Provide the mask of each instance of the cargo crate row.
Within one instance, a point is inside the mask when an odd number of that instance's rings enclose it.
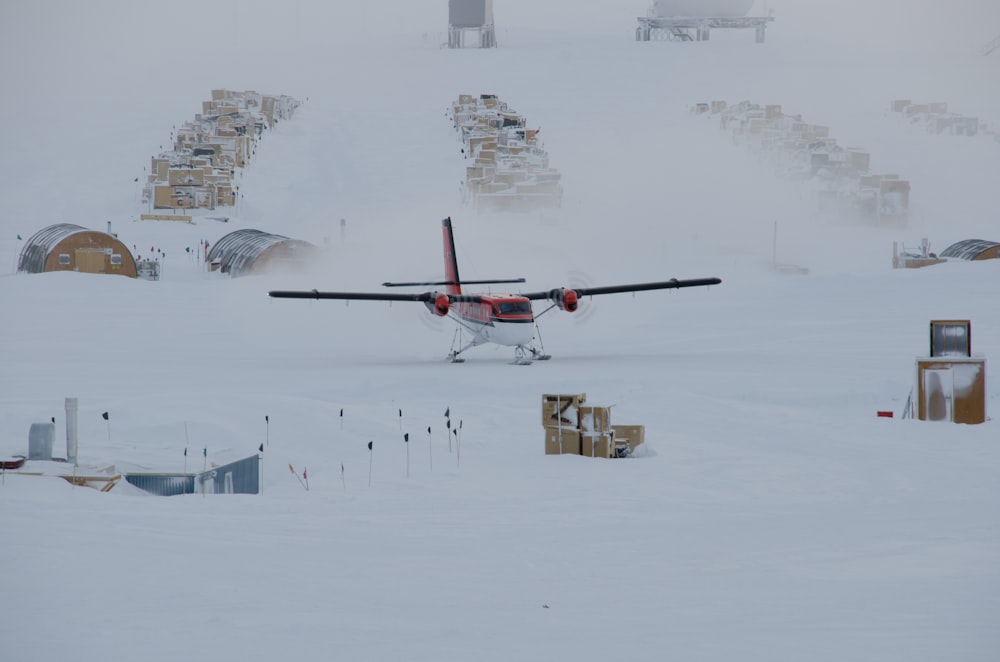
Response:
[[[463,143],[462,151],[467,162],[465,180],[463,186],[463,198],[478,208],[511,211],[525,211],[533,209],[560,207],[562,197],[561,174],[549,165],[549,158],[538,139],[539,130],[527,128],[527,120],[493,94],[470,95],[462,94],[453,102],[451,115],[453,124]]]
[[[892,112],[906,118],[910,123],[923,126],[928,134],[944,134],[968,136],[984,135],[1000,143],[1000,134],[993,130],[986,122],[982,122],[978,118],[949,112],[947,102],[916,103],[908,99],[901,99],[891,101],[890,108]]]
[[[251,91],[238,92],[224,89],[212,90],[212,100],[202,102],[202,112],[195,115],[194,120],[185,122],[171,135],[172,149],[152,157],[151,166],[144,185],[142,203],[152,209],[188,210],[235,206],[239,193],[235,179],[238,168],[245,168],[255,151],[256,143],[267,129],[292,116],[300,103],[291,97],[266,95]],[[144,214],[143,219],[161,220],[164,215]]]
[[[545,454],[571,454],[604,458],[627,458],[644,442],[645,430],[644,425],[611,425],[611,407],[586,405],[586,393],[574,394],[542,394],[542,420],[545,433]]]
[[[800,115],[786,115],[780,105],[760,105],[745,101],[735,104],[719,101],[698,103],[691,110],[697,114],[708,114],[719,118],[721,129],[731,132],[734,143],[748,147],[768,162],[782,175],[793,180],[814,182],[819,188],[820,209],[834,214],[860,217],[881,225],[903,226],[908,222],[910,183],[895,174],[876,174],[871,172],[871,154],[863,148],[841,146],[830,135],[830,127],[806,123]]]

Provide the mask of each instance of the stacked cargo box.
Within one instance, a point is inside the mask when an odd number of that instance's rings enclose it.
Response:
[[[980,133],[994,136],[996,140],[1000,141],[1000,136],[991,130],[987,124],[982,122],[978,118],[949,112],[947,102],[936,102],[917,104],[908,99],[892,100],[890,107],[892,112],[905,116],[910,124],[923,124],[927,133],[938,134],[946,133],[954,135],[974,136]]]
[[[233,180],[237,169],[246,167],[254,150],[256,142],[265,129],[272,127],[281,120],[289,118],[300,103],[290,97],[262,95],[253,91],[237,92],[218,88],[212,91],[212,100],[202,102],[202,112],[177,129],[172,150],[153,157],[150,171],[143,191],[144,201],[154,209],[213,209],[226,206],[235,206],[238,192]],[[157,219],[161,216],[149,214],[144,218]]]
[[[806,123],[800,115],[785,115],[780,105],[760,105],[745,101],[733,104],[720,100],[694,105],[692,112],[719,116],[721,129],[732,131],[733,142],[743,144],[760,153],[782,173],[794,180],[814,180],[820,184],[819,199],[822,208],[832,212],[847,212],[873,219],[880,225],[905,225],[908,219],[910,183],[893,174],[871,174],[871,154],[864,149],[842,146],[830,137],[830,127]]]
[[[495,95],[483,94],[478,97],[462,94],[452,105],[451,117],[463,143],[463,152],[470,163],[466,167],[465,191],[468,198],[478,207],[511,211],[521,211],[542,207],[557,207],[561,205],[562,190],[560,173],[549,166],[548,155],[538,143],[538,129],[528,129],[526,119],[511,109]]]
[[[606,458],[627,457],[636,447],[644,442],[644,425],[611,425],[611,407],[586,405],[586,393],[576,394],[543,394],[542,399],[542,418],[545,431],[545,454],[572,454]]]

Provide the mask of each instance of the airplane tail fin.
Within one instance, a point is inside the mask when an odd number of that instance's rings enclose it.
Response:
[[[451,294],[461,294],[461,283],[459,274],[451,221],[450,216],[442,221],[443,231],[444,264],[446,288],[446,293]]]

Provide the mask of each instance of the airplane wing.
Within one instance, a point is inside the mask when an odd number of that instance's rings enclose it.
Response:
[[[574,293],[579,297],[607,294],[678,288],[713,285],[722,283],[720,278],[711,278],[689,279],[684,280],[672,279],[667,281],[584,288],[571,288]],[[553,290],[529,293],[519,295],[531,300],[541,300],[558,298],[558,294],[566,290],[562,288]]]
[[[418,302],[422,303],[434,314],[442,317],[448,315],[451,305],[459,302],[482,303],[482,297],[478,295],[451,294],[438,292],[428,292],[408,294],[399,294],[379,292],[372,293],[356,292],[333,292],[313,290],[299,291],[276,290],[267,292],[273,298],[316,299],[385,301]]]
[[[382,293],[336,292],[331,292],[314,290],[300,291],[275,290],[267,292],[269,297],[276,298],[312,299],[359,300],[388,301],[402,301],[425,302],[430,300],[431,293],[398,294]]]
[[[579,299],[584,297],[596,295],[666,289],[713,285],[722,283],[720,278],[707,278],[680,280],[674,279],[666,281],[574,289],[570,288],[557,288],[542,292],[524,293],[519,295],[530,300],[549,300],[553,302],[553,306],[568,312],[573,312],[577,310]]]
[[[453,281],[427,282],[387,282],[381,283],[385,287],[412,287],[417,286],[421,287],[455,285],[471,285],[494,284],[499,284],[522,283],[526,282],[526,278],[518,278],[514,279],[498,279],[484,280],[463,280],[459,282]]]
[[[312,290],[295,290],[291,291],[283,290],[268,291],[268,297],[277,298],[316,299],[351,300],[392,301],[420,302],[427,303],[433,302],[440,296],[447,296],[449,303],[464,302],[471,302],[478,303],[482,301],[482,297],[478,295],[453,295],[434,292],[428,292],[408,294],[401,294],[377,292],[372,293],[356,292],[335,292]]]

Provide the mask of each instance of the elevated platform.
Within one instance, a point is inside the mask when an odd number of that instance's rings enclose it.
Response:
[[[450,24],[448,30],[448,48],[452,49],[459,48],[493,48],[497,47],[495,28],[493,24],[490,23],[479,26],[460,26]],[[473,36],[469,39],[465,38],[469,35]]]
[[[773,16],[759,17],[719,17],[706,16],[702,17],[638,17],[639,25],[636,29],[636,41],[662,40],[675,41],[709,41],[711,29],[755,29],[755,43],[764,43],[767,24],[775,20]]]

